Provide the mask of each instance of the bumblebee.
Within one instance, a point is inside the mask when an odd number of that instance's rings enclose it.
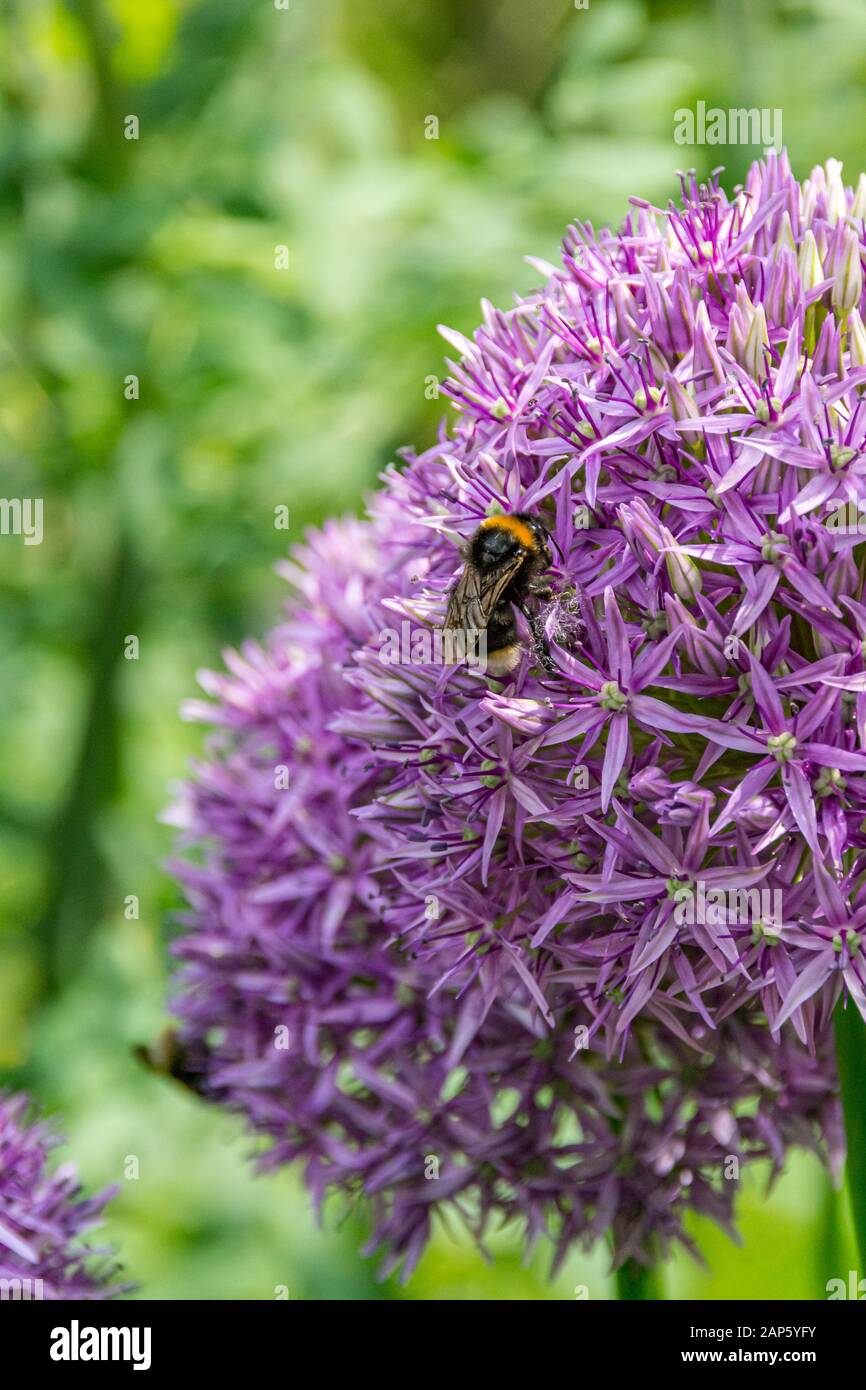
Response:
[[[528,609],[527,600],[549,598],[553,592],[541,577],[552,563],[547,530],[538,518],[527,512],[509,515],[494,515],[482,522],[465,547],[463,570],[450,592],[443,630],[461,630],[477,647],[484,633],[486,671],[493,676],[501,676],[515,670],[523,652],[518,639],[514,609],[518,608],[529,624],[538,657],[545,669],[553,669],[548,645],[540,620]]]
[[[175,1030],[168,1026],[153,1045],[135,1044],[132,1050],[137,1059],[151,1071],[170,1078],[187,1089],[201,1096],[207,1095],[203,1073],[203,1059],[199,1059],[198,1066],[189,1052],[180,1041]]]

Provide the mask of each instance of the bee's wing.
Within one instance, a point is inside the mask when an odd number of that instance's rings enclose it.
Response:
[[[450,593],[447,611],[443,626],[447,629],[474,629],[480,631],[486,629],[492,612],[523,563],[523,554],[517,554],[496,567],[482,573],[471,562],[467,563]]]

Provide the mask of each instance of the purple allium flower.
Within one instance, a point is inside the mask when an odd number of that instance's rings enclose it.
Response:
[[[296,591],[285,621],[265,641],[227,656],[228,674],[201,677],[212,703],[190,705],[186,713],[214,725],[208,759],[181,793],[171,816],[190,855],[176,865],[189,899],[176,1007],[210,1095],[246,1115],[255,1131],[271,1139],[263,1167],[298,1161],[318,1206],[330,1191],[370,1198],[375,1228],[370,1247],[386,1249],[384,1273],[400,1262],[408,1275],[423,1250],[434,1214],[453,1207],[480,1240],[502,1220],[520,1221],[527,1241],[552,1240],[557,1259],[610,1233],[616,1262],[653,1259],[684,1234],[684,1214],[695,1209],[731,1226],[738,1164],[765,1157],[778,1169],[790,1143],[805,1143],[839,1163],[840,1125],[826,1035],[812,1056],[788,1026],[775,1042],[741,974],[729,989],[730,1017],[716,1021],[681,992],[656,1000],[656,1014],[617,1032],[616,978],[605,966],[606,923],[595,950],[545,975],[536,969],[542,948],[526,947],[507,930],[525,888],[520,870],[538,810],[532,753],[551,716],[543,698],[493,695],[472,671],[383,665],[378,654],[381,629],[404,614],[437,553],[435,535],[418,547],[413,503],[399,491],[421,485],[412,469],[378,501],[372,522],[330,523],[295,552],[284,572]],[[492,839],[474,805],[482,789],[496,796],[503,778],[484,769],[486,748],[468,752],[489,721],[499,758],[512,753],[522,728],[535,731],[508,788],[524,815],[505,803]],[[564,820],[545,827],[550,881],[584,869],[579,826]],[[588,920],[579,894],[562,910],[558,890],[543,895],[546,917],[535,929],[558,941]],[[695,803],[695,786],[657,775],[643,758],[632,774],[651,799]],[[435,825],[417,796],[419,786],[448,795],[447,824]],[[473,926],[449,925],[452,896],[472,904]],[[464,747],[464,774],[440,732],[446,719],[454,748]],[[508,836],[513,888],[500,862]],[[498,699],[508,718],[486,713],[490,699]],[[446,872],[449,855],[460,861],[452,883]]]
[[[726,1018],[735,1001],[756,999],[775,1035],[787,1019],[810,1047],[843,991],[865,1015],[863,825],[866,796],[866,625],[861,548],[866,530],[866,333],[860,316],[866,180],[846,191],[834,160],[799,186],[784,157],[770,153],[730,201],[717,186],[684,179],[682,203],[663,212],[640,202],[619,233],[572,226],[543,288],[505,313],[484,305],[484,323],[472,340],[445,332],[461,355],[445,388],[457,412],[452,431],[388,476],[373,514],[414,526],[415,566],[392,568],[390,608],[413,623],[437,622],[460,561],[454,544],[494,510],[534,512],[546,521],[555,543],[554,600],[541,612],[555,670],[545,672],[531,652],[504,686],[466,668],[384,664],[374,642],[355,655],[351,680],[363,698],[339,727],[371,744],[372,771],[390,769],[387,796],[373,793],[359,813],[379,849],[385,918],[396,939],[440,963],[440,979],[486,999],[531,987],[543,1017],[566,979],[601,1024],[624,1036],[637,1016]],[[441,916],[431,923],[423,904],[432,893],[441,900]]]
[[[0,1096],[0,1280],[10,1292],[6,1296],[51,1300],[88,1300],[109,1298],[125,1290],[112,1283],[118,1271],[106,1250],[81,1242],[88,1229],[100,1224],[104,1208],[114,1193],[112,1189],[92,1198],[83,1198],[74,1167],[68,1163],[49,1171],[48,1156],[59,1140],[45,1124],[30,1117],[28,1097],[22,1095]]]

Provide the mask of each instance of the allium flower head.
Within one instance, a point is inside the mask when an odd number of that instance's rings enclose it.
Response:
[[[423,1251],[434,1212],[453,1204],[481,1242],[496,1219],[520,1219],[528,1243],[548,1236],[558,1255],[610,1232],[615,1259],[651,1259],[683,1233],[689,1207],[730,1225],[735,1187],[723,1174],[730,1158],[783,1160],[788,1144],[811,1144],[838,1167],[842,1145],[827,1021],[841,992],[866,1010],[863,969],[866,772],[866,614],[859,549],[866,523],[866,333],[861,316],[865,181],[852,193],[833,160],[799,186],[784,156],[769,154],[733,196],[685,178],[682,202],[663,211],[638,201],[620,232],[570,227],[560,267],[536,262],[546,284],[505,312],[484,304],[484,323],[472,340],[444,332],[458,354],[445,389],[457,414],[430,450],[388,470],[367,522],[326,525],[284,567],[294,593],[283,625],[202,678],[209,699],[187,710],[215,727],[208,754],[173,808],[184,854],[176,866],[188,896],[176,1003],[185,1039],[201,1058],[208,1090],[271,1139],[264,1165],[300,1160],[317,1203],[331,1190],[367,1194],[374,1206],[374,1244],[408,1271]],[[467,663],[443,664],[431,643],[462,562],[458,543],[494,512],[532,512],[551,531],[553,596],[538,607],[554,669],[538,662],[528,627],[520,667],[500,682]],[[410,636],[393,658],[393,630]]]
[[[462,353],[446,388],[458,412],[452,433],[386,480],[387,496],[424,531],[415,583],[394,604],[434,621],[458,563],[453,544],[493,509],[534,511],[546,520],[555,542],[554,599],[542,615],[556,670],[546,673],[531,654],[504,688],[461,669],[383,670],[370,649],[359,657],[360,733],[390,684],[391,729],[371,737],[377,761],[397,764],[388,799],[372,798],[364,814],[393,875],[387,920],[415,949],[440,955],[442,976],[485,993],[485,957],[508,959],[500,993],[525,970],[546,1000],[562,975],[572,980],[599,1022],[611,1017],[622,1034],[638,1014],[726,1016],[732,996],[758,997],[774,1031],[789,1017],[805,1042],[822,1029],[841,990],[866,1010],[861,942],[865,918],[861,827],[866,789],[866,620],[859,549],[866,534],[866,410],[862,320],[863,188],[844,190],[834,161],[799,186],[783,156],[768,155],[731,201],[715,186],[684,179],[682,203],[663,212],[640,202],[619,234],[573,226],[542,290],[505,313],[490,309],[472,341],[447,334]],[[702,921],[676,909],[700,886],[714,898]],[[431,891],[443,896],[441,924],[410,913]],[[770,925],[754,903],[779,907]],[[421,819],[424,844],[405,832]]]
[[[285,624],[202,679],[211,701],[188,709],[218,729],[172,817],[202,854],[177,865],[190,901],[177,1005],[188,1044],[204,1050],[208,1087],[273,1139],[266,1163],[302,1159],[312,1192],[362,1190],[375,1200],[377,1241],[412,1267],[438,1204],[455,1202],[481,1238],[494,1217],[521,1217],[530,1240],[549,1233],[559,1252],[612,1231],[616,1258],[645,1258],[681,1232],[688,1205],[730,1222],[732,1186],[720,1178],[724,1155],[783,1157],[787,1144],[804,1141],[841,1156],[826,1025],[842,991],[866,1011],[861,941],[866,922],[862,823],[866,801],[866,622],[858,519],[866,469],[866,334],[861,319],[864,187],[847,191],[833,162],[799,186],[783,156],[768,155],[733,198],[691,178],[666,212],[639,201],[620,233],[570,227],[559,268],[537,262],[546,284],[506,312],[484,305],[484,323],[472,340],[445,332],[458,353],[446,389],[457,415],[432,448],[389,470],[366,523],[331,524],[296,551],[285,571],[295,590]],[[443,665],[429,644],[462,563],[458,543],[495,511],[535,513],[552,533],[551,597],[539,610],[554,669],[538,662],[527,627],[521,665],[502,682],[467,664]],[[384,635],[408,630],[408,654],[395,661]]]
[[[83,1242],[82,1238],[89,1229],[100,1224],[103,1211],[113,1191],[84,1199],[74,1167],[68,1163],[49,1171],[48,1156],[59,1140],[44,1123],[34,1121],[28,1114],[29,1102],[25,1095],[0,1097],[0,1280],[13,1289],[24,1288],[23,1296],[48,1300],[89,1300],[106,1298],[123,1291],[113,1283],[117,1270],[106,1251]]]

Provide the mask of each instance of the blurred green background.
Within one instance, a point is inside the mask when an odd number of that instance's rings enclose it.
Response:
[[[676,167],[725,165],[729,188],[759,150],[675,146],[673,110],[694,104],[781,107],[789,153],[800,176],[829,155],[845,160],[847,181],[857,182],[866,125],[866,9],[861,0],[642,0],[415,0],[167,0],[0,0],[0,495],[45,498],[44,543],[0,537],[0,1081],[29,1088],[56,1113],[89,1184],[121,1183],[107,1231],[145,1297],[290,1298],[530,1299],[610,1296],[604,1251],[574,1256],[554,1285],[546,1283],[544,1251],[525,1269],[507,1231],[488,1267],[460,1235],[441,1230],[408,1288],[375,1284],[375,1268],[358,1255],[364,1218],[334,1210],[321,1233],[293,1176],[253,1179],[239,1126],[137,1068],[129,1044],[155,1036],[163,1023],[167,941],[179,897],[162,869],[172,838],[156,818],[202,737],[176,711],[223,646],[270,626],[283,593],[272,567],[287,543],[273,508],[290,507],[292,538],[328,513],[356,509],[400,444],[429,442],[442,408],[428,380],[443,373],[437,321],[471,333],[482,295],[502,304],[538,279],[522,256],[552,257],[570,219],[620,220],[631,192],[659,201],[676,192]],[[826,1281],[856,1265],[835,1200],[815,1160],[800,1157],[768,1198],[759,1176],[744,1183],[741,1251],[713,1229],[696,1228],[709,1268],[678,1257],[666,1272],[671,1297],[823,1298]],[[139,637],[139,659],[124,659],[126,636]],[[138,1180],[123,1177],[128,1155],[139,1157]]]

